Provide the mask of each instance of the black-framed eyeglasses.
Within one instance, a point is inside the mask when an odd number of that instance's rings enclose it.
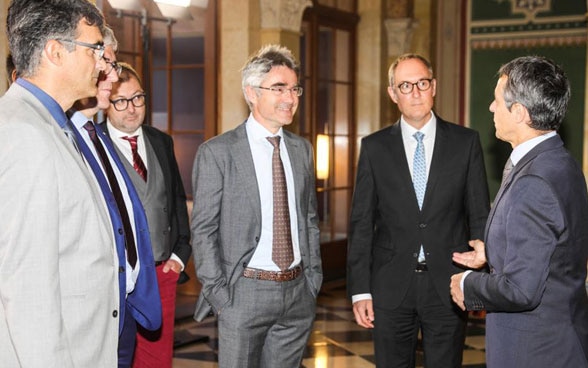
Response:
[[[101,60],[104,56],[105,52],[105,46],[102,44],[93,44],[75,40],[65,39],[57,39],[57,41],[62,42],[72,43],[80,46],[89,48],[93,50],[93,53],[97,60]]]
[[[127,109],[128,107],[129,102],[131,102],[134,107],[141,107],[145,105],[146,95],[145,93],[141,93],[143,94],[138,94],[128,99],[122,98],[114,100],[110,100],[111,103],[114,107],[116,111],[123,111]]]
[[[420,91],[426,91],[430,89],[432,84],[432,78],[427,78],[429,79],[421,79],[418,81],[414,83],[408,82],[404,82],[398,85],[397,86],[397,87],[400,91],[403,94],[408,94],[412,92],[415,85],[418,89]]]
[[[108,75],[114,70],[118,76],[120,76],[122,72],[122,66],[117,63],[116,61],[112,61],[108,58],[104,56],[104,59],[106,63],[106,68],[104,71],[104,75]]]
[[[267,87],[257,86],[253,87],[256,88],[271,91],[274,95],[279,96],[283,96],[287,91],[291,94],[293,94],[298,97],[302,95],[303,93],[303,88],[299,86],[296,86],[289,89],[285,86],[278,85]]]

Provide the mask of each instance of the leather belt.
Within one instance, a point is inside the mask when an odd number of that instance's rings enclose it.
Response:
[[[251,268],[245,268],[243,274],[244,277],[260,280],[281,282],[290,281],[296,279],[302,272],[302,267],[303,266],[299,265],[291,269],[284,271],[270,271]]]
[[[426,264],[422,263],[417,263],[416,267],[415,268],[415,272],[419,273],[422,272],[428,271],[428,268]]]

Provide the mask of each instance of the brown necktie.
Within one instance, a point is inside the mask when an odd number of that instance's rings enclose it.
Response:
[[[273,137],[267,137],[268,140],[274,147],[272,158],[272,174],[273,196],[273,234],[272,259],[277,266],[282,270],[288,269],[294,260],[291,233],[287,186],[283,165],[280,156],[280,151],[279,147],[280,141],[280,135]]]
[[[132,152],[133,162],[133,166],[135,170],[141,177],[145,182],[147,179],[147,169],[142,159],[138,152],[138,148],[137,141],[138,136],[134,136],[130,137],[126,136],[121,138],[126,140],[130,143]]]
[[[88,121],[83,127],[87,130],[91,140],[98,154],[106,174],[121,217],[125,238],[125,245],[127,252],[127,258],[130,265],[134,268],[137,261],[137,252],[133,232],[125,202],[115,174],[107,154],[102,144],[97,136],[93,122]]]

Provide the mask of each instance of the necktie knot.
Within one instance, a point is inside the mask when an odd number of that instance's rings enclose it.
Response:
[[[267,137],[267,139],[274,147],[275,148],[279,148],[280,141],[281,137],[279,136],[274,136],[272,137]]]
[[[417,132],[413,134],[413,136],[417,141],[418,143],[422,143],[422,142],[424,138],[425,134],[419,131],[417,131]]]
[[[96,133],[94,123],[91,121],[87,121],[83,126],[88,132],[89,136],[93,142],[96,138]]]
[[[514,167],[512,160],[509,158],[505,165],[503,172],[502,179],[502,184],[506,180],[509,175]]]
[[[130,143],[133,160],[133,166],[135,170],[141,177],[145,182],[147,178],[147,169],[138,151],[138,144],[137,140],[139,135],[133,136],[125,136],[121,138]]]

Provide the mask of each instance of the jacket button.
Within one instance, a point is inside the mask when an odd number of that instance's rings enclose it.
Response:
[[[119,273],[121,273],[125,272],[125,267],[120,266],[119,269]]]
[[[118,315],[118,312],[119,311],[115,310],[112,312],[112,315],[115,319]]]
[[[258,236],[256,237],[255,238],[255,242],[258,243],[260,239]]]
[[[122,228],[119,228],[118,231],[119,234],[122,235],[123,235],[124,232]]]
[[[420,223],[419,226],[419,228],[423,229],[427,227],[427,224],[425,223]]]

